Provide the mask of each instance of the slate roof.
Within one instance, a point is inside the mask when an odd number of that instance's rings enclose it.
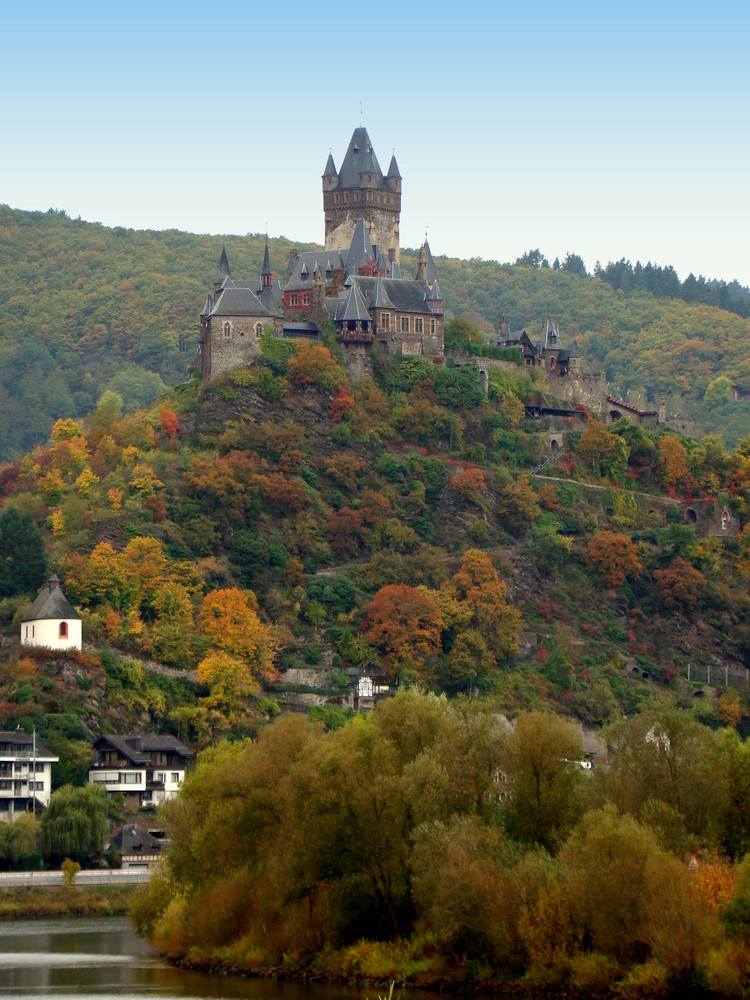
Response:
[[[386,290],[382,277],[378,276],[375,280],[374,286],[370,294],[370,308],[376,308],[393,309],[395,308]]]
[[[108,734],[100,737],[95,744],[97,750],[103,749],[108,745],[117,750],[122,757],[137,766],[148,766],[151,762],[149,754],[153,752],[164,752],[173,753],[185,759],[191,759],[195,753],[188,747],[175,737],[167,734],[159,735],[135,735],[123,736]]]
[[[355,128],[338,176],[339,180],[338,188],[342,190],[349,189],[359,189],[361,185],[361,174],[366,173],[375,174],[375,188],[386,191],[390,190],[383,175],[365,127]]]
[[[359,267],[371,267],[375,262],[375,255],[364,218],[358,218],[355,226],[355,230],[350,245],[346,261],[346,267],[348,274],[356,274]]]
[[[122,856],[130,856],[134,854],[151,855],[160,855],[162,850],[162,843],[137,824],[126,824],[117,831],[110,841],[110,848],[114,849]]]
[[[228,316],[271,316],[270,312],[257,297],[249,287],[244,287],[233,284],[224,289],[218,298],[211,313],[209,318]]]
[[[264,258],[262,273],[263,276],[273,274],[270,266],[270,262],[268,244],[266,239]]]
[[[331,176],[336,176],[337,174],[333,158],[330,151],[329,154],[322,177]]]
[[[428,241],[425,238],[424,246],[426,253],[427,264],[426,275],[427,283],[432,286],[437,280],[437,276],[436,271]]]
[[[359,289],[353,282],[345,299],[341,300],[336,311],[336,320],[344,322],[347,321],[363,321],[372,322],[372,317],[368,311],[366,303]],[[369,279],[373,281],[376,279]]]
[[[80,620],[80,616],[71,606],[61,589],[57,577],[52,577],[48,586],[44,588],[22,617],[21,622],[27,622],[43,620]]]
[[[211,312],[213,308],[213,299],[210,293],[209,293],[206,298],[203,308],[200,315],[202,319],[203,318],[207,317]]]
[[[9,754],[4,751],[0,754],[1,757],[14,756],[14,749],[22,750],[24,753],[32,751],[34,744],[34,739],[33,734],[28,734],[22,730],[17,729],[10,731],[0,731],[0,744],[10,744],[12,748]],[[37,734],[36,739],[36,756],[39,758],[50,759],[54,762],[60,759],[53,755]]]
[[[283,294],[280,283],[277,279],[272,281],[269,285],[261,289],[258,293],[258,297],[266,309],[273,315],[279,317],[283,314]]]
[[[367,302],[370,302],[377,280],[381,281],[384,289],[392,303],[392,308],[397,311],[433,315],[425,300],[427,290],[426,286],[416,280],[385,278],[376,278],[360,276],[352,276],[346,281],[359,289]]]
[[[307,251],[298,255],[292,265],[292,270],[284,290],[291,291],[311,288],[313,284],[312,274],[316,266],[325,273],[329,270],[327,265],[331,264],[331,270],[346,270],[345,251],[337,250],[330,250]],[[307,277],[303,277],[303,264],[307,273]]]
[[[398,179],[402,179],[402,176],[400,174],[394,153],[391,159],[387,175],[388,178]]]
[[[541,343],[544,349],[556,349],[561,346],[560,341],[559,331],[555,323],[551,320],[549,312],[542,328]]]
[[[442,301],[442,297],[437,279],[436,277],[431,287],[426,296],[427,301],[433,302]]]

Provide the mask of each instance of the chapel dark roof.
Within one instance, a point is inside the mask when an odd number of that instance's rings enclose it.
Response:
[[[48,586],[44,588],[22,617],[21,622],[26,622],[44,620],[56,620],[60,619],[80,620],[80,616],[71,606],[61,589],[57,577],[53,576],[50,580]]]
[[[361,175],[367,173],[374,174],[376,188],[383,190],[390,190],[386,182],[370,141],[366,128],[362,127],[355,129],[339,173],[338,189],[359,189],[361,185]]]

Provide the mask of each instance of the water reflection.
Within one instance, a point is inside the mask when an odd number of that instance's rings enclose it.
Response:
[[[0,922],[0,996],[39,1000],[58,1000],[65,997],[96,1000],[141,1000],[152,997],[168,1000],[191,998],[226,1000],[249,998],[256,1000],[363,1000],[364,990],[338,986],[208,975],[176,969],[166,964],[133,934],[125,918],[110,918],[99,920],[68,919]],[[410,999],[429,1000],[429,994],[412,994]],[[371,990],[367,993],[374,1000],[377,990]],[[408,995],[401,991],[401,1000],[408,1000]]]

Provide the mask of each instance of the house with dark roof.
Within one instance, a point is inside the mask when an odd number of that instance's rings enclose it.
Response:
[[[21,814],[45,808],[49,804],[52,788],[52,765],[59,761],[59,757],[52,754],[35,732],[29,735],[20,728],[10,731],[0,731],[0,822],[11,822]]]
[[[173,735],[101,735],[94,745],[94,761],[89,770],[89,783],[103,786],[111,799],[122,794],[126,807],[133,809],[157,805],[176,796],[184,780],[187,766],[194,758],[194,752]]]
[[[82,635],[81,618],[68,601],[62,590],[57,576],[53,575],[46,586],[27,610],[21,620],[21,644],[29,646],[41,646],[56,650],[73,649],[81,650],[82,646]]]
[[[161,861],[164,842],[153,836],[146,830],[138,824],[125,824],[116,831],[107,844],[107,849],[117,852],[121,859],[121,870],[151,870],[157,867]]]

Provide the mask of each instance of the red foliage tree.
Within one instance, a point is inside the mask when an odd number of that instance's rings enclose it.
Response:
[[[177,416],[171,409],[164,407],[160,413],[159,419],[162,434],[170,439],[175,436],[181,429]]]
[[[675,557],[671,564],[663,569],[654,571],[654,575],[661,599],[668,608],[682,608],[686,609],[695,607],[706,585],[706,579],[702,573],[680,557]]]
[[[398,672],[398,664],[406,660],[420,666],[440,651],[443,622],[437,603],[427,594],[403,583],[382,587],[365,609],[360,625],[361,630],[369,641],[383,653],[386,666],[392,676]]]

